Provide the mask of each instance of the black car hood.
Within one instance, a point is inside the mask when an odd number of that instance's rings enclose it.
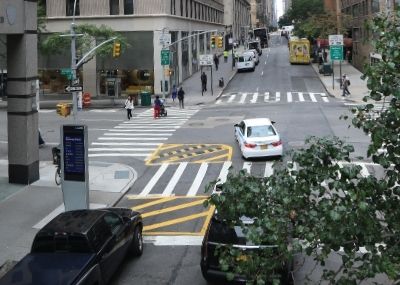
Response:
[[[34,254],[29,254],[18,263],[0,280],[0,285],[12,285],[16,284],[21,285],[64,285],[71,284],[80,274],[83,270],[95,256],[94,254],[78,253],[36,253]]]

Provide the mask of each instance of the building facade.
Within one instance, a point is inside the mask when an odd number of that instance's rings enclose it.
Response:
[[[85,64],[79,74],[85,92],[89,92],[93,96],[105,95],[112,96],[135,94],[143,90],[158,94],[162,93],[162,85],[166,92],[170,92],[172,85],[178,85],[195,72],[199,70],[198,58],[200,54],[213,53],[218,52],[210,47],[211,32],[202,33],[209,30],[222,35],[225,31],[224,18],[224,0],[76,0],[75,24],[83,24],[104,25],[121,34],[127,40],[129,47],[121,52],[121,56],[117,58],[107,57],[101,57],[97,56]],[[71,66],[70,53],[67,49],[63,55],[39,55],[39,71],[41,82],[42,93],[60,93],[68,83],[68,78],[61,72]],[[49,33],[68,31],[72,20],[74,0],[42,0],[45,5],[47,24],[46,28]],[[171,43],[177,42],[170,46],[170,65],[163,68],[161,64],[161,49],[160,38],[163,33],[171,34]]]
[[[233,40],[240,41],[245,39],[250,28],[250,4],[248,0],[224,0],[224,23],[226,27],[226,32]]]

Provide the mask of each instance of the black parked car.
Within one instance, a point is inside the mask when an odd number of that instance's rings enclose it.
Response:
[[[107,283],[121,263],[127,252],[135,256],[140,256],[143,252],[142,229],[142,218],[139,213],[126,208],[105,208],[107,209],[69,211],[62,213],[56,217],[37,233],[32,244],[31,252],[15,265],[0,281],[0,285],[20,284],[29,285],[56,285],[79,284],[98,285]]]
[[[204,237],[201,249],[201,261],[200,265],[203,276],[209,283],[214,284],[228,283],[226,276],[227,273],[221,269],[218,258],[215,254],[216,249],[218,246],[231,245],[242,250],[244,254],[239,257],[242,258],[246,258],[246,252],[253,251],[260,251],[263,247],[274,248],[274,245],[255,245],[248,241],[245,236],[241,227],[239,226],[230,227],[217,213],[214,213]],[[293,268],[293,262],[289,260],[276,269],[276,273],[282,276],[281,280],[281,284],[293,284],[293,278],[292,274]],[[247,280],[245,276],[240,276],[236,275],[232,283],[239,284],[245,284]],[[249,224],[254,223],[252,219],[243,216],[242,221],[245,224]]]

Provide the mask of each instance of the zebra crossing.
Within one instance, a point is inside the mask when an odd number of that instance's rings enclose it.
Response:
[[[105,133],[94,141],[89,148],[89,157],[134,157],[145,160],[151,154],[161,145],[167,141],[173,134],[177,130],[191,117],[198,112],[199,108],[186,109],[168,108],[168,117],[164,117],[157,119],[153,119],[153,110],[149,109],[134,116],[131,120],[120,123],[112,129],[108,129]]]
[[[242,104],[271,103],[285,102],[289,103],[306,102],[319,103],[317,102],[329,103],[329,100],[327,94],[322,92],[299,92],[294,91],[290,92],[253,92],[255,93],[240,92],[234,93],[234,92],[222,95],[215,103],[216,105],[229,104]]]
[[[168,197],[172,195],[181,196],[186,196],[190,197],[198,195],[205,195],[204,190],[208,183],[215,180],[219,180],[221,184],[226,181],[229,169],[232,165],[234,173],[242,169],[249,174],[258,177],[268,177],[274,174],[273,161],[259,162],[252,162],[248,161],[242,162],[237,162],[227,161],[223,163],[208,163],[204,162],[200,164],[192,164],[185,162],[174,164],[165,163],[153,168],[149,176],[140,178],[130,191],[130,195],[137,197],[145,197],[153,195],[164,197]],[[361,170],[360,175],[364,177],[371,176],[380,177],[384,177],[384,171],[382,167],[376,164],[364,162],[355,162],[352,164],[361,166]],[[342,167],[350,163],[341,160],[338,165]],[[295,163],[292,170],[299,168]]]

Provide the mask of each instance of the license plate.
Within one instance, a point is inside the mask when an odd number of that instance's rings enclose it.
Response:
[[[266,144],[264,145],[260,145],[261,149],[268,149],[268,145]]]

